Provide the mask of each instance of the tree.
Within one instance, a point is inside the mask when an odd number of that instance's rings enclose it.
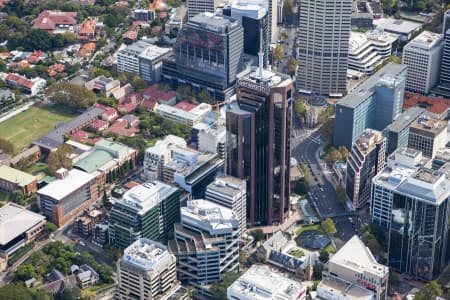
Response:
[[[319,251],[319,259],[322,263],[326,263],[329,259],[329,253],[325,250],[323,249]]]
[[[9,154],[13,154],[14,152],[14,144],[7,140],[2,138],[0,138],[0,149]]]
[[[337,232],[334,221],[330,218],[327,218],[321,222],[321,226],[322,228],[328,236],[330,236],[335,233]]]
[[[147,86],[147,83],[139,76],[134,76],[131,83],[135,91],[139,92],[143,92]]]
[[[441,286],[436,281],[432,281],[430,282],[424,286],[422,290],[415,294],[415,300],[423,300],[436,299],[436,297],[441,296],[443,295],[443,291]]]
[[[81,291],[78,287],[74,286],[74,287],[64,289],[64,291],[55,299],[66,300],[75,300],[80,299],[81,295]]]
[[[24,38],[24,42],[23,45],[25,49],[30,51],[37,50],[41,50],[46,51],[51,49],[52,47],[52,38],[50,34],[45,30],[39,29],[31,29],[28,33]]]
[[[5,300],[33,300],[30,290],[29,290],[22,284],[17,283],[13,283],[11,284],[5,285],[4,287],[0,288],[0,299]]]
[[[273,61],[275,62],[279,62],[283,59],[284,55],[284,49],[282,45],[277,45],[274,50],[273,53]]]
[[[109,205],[109,199],[107,195],[106,190],[104,190],[103,195],[103,199],[102,197],[103,202],[103,206],[106,207]],[[108,174],[109,176],[109,173]]]
[[[293,20],[292,21],[293,15],[293,9],[292,0],[285,0],[283,4],[282,15],[283,13],[283,19],[285,23],[287,23],[291,24]]]
[[[301,195],[306,195],[309,191],[309,185],[307,181],[303,178],[302,177],[295,185],[295,186],[294,190],[296,194]]]
[[[105,264],[101,264],[97,269],[98,274],[101,282],[109,284],[114,282],[113,277],[113,270],[110,265]]]
[[[295,114],[298,119],[301,120],[306,116],[306,109],[304,104],[301,100],[297,100],[296,102],[295,100]]]
[[[240,264],[244,265],[247,261],[247,257],[246,256],[245,251],[241,250],[239,252],[239,260]]]
[[[295,75],[297,69],[298,61],[294,57],[290,57],[288,60],[287,65],[288,71],[291,76]]]
[[[303,173],[303,177],[307,183],[310,183],[312,179],[312,176],[307,167],[305,164],[300,164],[299,166],[302,173]]]
[[[24,201],[24,195],[22,191],[20,190],[16,190],[12,192],[11,198],[13,202],[18,204],[22,205]]]
[[[264,238],[264,233],[262,229],[256,229],[252,231],[251,230],[250,234],[255,240],[257,242],[262,241]]]
[[[59,82],[54,84],[49,87],[46,94],[49,100],[55,103],[66,105],[72,108],[86,108],[94,104],[96,100],[96,96],[93,92],[88,90],[82,86],[75,85],[69,82]]]
[[[48,157],[48,161],[49,171],[53,174],[55,174],[57,170],[63,167],[63,168],[70,169],[72,168],[72,161],[70,157],[70,156],[73,152],[73,147],[67,144],[63,144],[58,147],[56,151],[51,152]]]
[[[336,189],[336,195],[337,199],[340,203],[345,204],[347,198],[345,189],[341,186],[337,186]]]
[[[343,145],[339,147],[338,150],[341,155],[341,159],[344,161],[347,160],[349,153],[348,149],[344,146]]]
[[[222,275],[222,279],[219,283],[215,284],[211,287],[211,291],[214,296],[214,299],[223,300],[227,300],[227,291],[228,287],[240,277],[240,274],[235,272],[227,272]]]
[[[23,264],[18,267],[16,272],[14,274],[14,279],[20,281],[25,281],[32,278],[37,276],[34,266],[30,264]]]
[[[203,89],[199,94],[199,98],[200,102],[204,103],[213,104],[213,98],[212,98],[210,93],[205,89]]]
[[[48,220],[45,224],[45,227],[46,231],[51,232],[51,233],[56,231],[58,227],[53,223],[49,221]]]

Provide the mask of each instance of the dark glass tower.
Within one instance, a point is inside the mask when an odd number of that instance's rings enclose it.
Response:
[[[290,188],[289,184],[290,174],[290,159],[291,155],[290,142],[292,107],[291,103],[294,92],[293,82],[288,75],[274,73],[264,70],[260,67],[243,78],[238,79],[237,86],[237,101],[229,104],[227,112],[227,170],[230,175],[246,180],[247,186],[247,222],[252,225],[265,225],[281,223],[288,217]],[[263,54],[260,52],[260,66],[262,66]]]

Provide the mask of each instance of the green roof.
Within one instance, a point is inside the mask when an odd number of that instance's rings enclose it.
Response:
[[[100,149],[96,149],[93,151],[88,155],[76,163],[74,166],[75,167],[84,171],[88,173],[91,173],[95,171],[99,168],[103,166],[108,162],[116,158],[109,152],[105,150]]]
[[[16,183],[20,186],[25,186],[31,183],[36,180],[36,177],[27,173],[21,171],[10,167],[5,165],[1,165],[0,168],[0,179],[11,182]]]

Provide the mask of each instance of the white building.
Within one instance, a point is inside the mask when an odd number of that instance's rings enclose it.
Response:
[[[350,36],[350,42],[348,62],[348,69],[360,72],[366,75],[372,75],[375,71],[376,67],[392,54],[392,45],[398,40],[399,36],[394,34],[388,33],[381,30],[374,30],[363,33],[351,31]]]
[[[190,127],[190,128],[201,121],[205,114],[211,111],[211,105],[205,103],[201,103],[194,108],[188,111],[175,107],[164,104],[159,104],[154,112],[164,118],[168,119],[183,125]]]
[[[404,47],[402,63],[408,66],[406,86],[407,90],[424,94],[428,94],[433,87],[438,83],[440,70],[441,58],[443,46],[443,35],[434,33],[428,31],[424,31]]]
[[[266,265],[253,265],[227,289],[227,299],[246,300],[269,300],[273,299],[294,300],[302,300],[306,299],[306,287],[298,281],[295,281],[284,276],[280,273],[273,271]]]
[[[116,291],[115,299],[125,300],[134,299],[138,299],[142,300],[149,299],[188,299],[187,292],[178,282],[176,276],[176,260],[174,256],[168,252],[167,247],[161,244],[145,238],[141,238],[132,244],[124,250],[124,255],[119,261],[117,265],[118,285]]]
[[[169,162],[172,158],[172,147],[179,147],[186,148],[187,144],[184,139],[173,135],[168,135],[163,140],[157,141],[154,146],[146,149],[144,160],[144,170],[143,174],[146,179],[162,179],[163,175],[163,166]]]
[[[325,278],[318,284],[317,289],[317,296],[314,300],[374,300],[375,296],[374,292],[368,290],[360,286],[343,281],[332,278]]]
[[[246,228],[246,185],[246,181],[241,179],[230,176],[222,175],[224,176],[217,177],[215,181],[207,186],[205,196],[206,200],[207,200],[226,207],[233,210],[239,218],[240,229],[241,235],[245,232]]]
[[[217,112],[213,111],[206,113],[201,121],[192,127],[192,139],[193,143],[199,151],[213,153],[217,153],[223,160],[225,157],[226,129],[225,128],[223,115],[220,113],[218,121],[216,116]]]
[[[376,28],[391,33],[400,35],[400,39],[404,41],[409,40],[414,33],[418,31],[422,28],[422,23],[413,22],[401,19],[387,18],[381,18],[379,19],[374,19],[373,23]]]
[[[126,72],[136,74],[142,77],[145,81],[154,83],[160,81],[162,64],[162,59],[170,54],[172,50],[169,48],[163,48],[143,41],[139,41],[119,51],[117,55],[117,70],[120,72]]]
[[[330,259],[327,263],[322,274],[322,287],[325,293],[320,293],[318,287],[318,296],[322,294],[322,299],[327,300],[342,299],[346,298],[340,298],[344,291],[353,285],[356,285],[374,293],[376,297],[372,298],[367,293],[362,299],[374,299],[378,300],[385,299],[387,291],[387,285],[389,274],[389,269],[388,267],[378,263],[370,251],[359,238],[355,235],[336,253]],[[326,288],[334,282],[342,283],[340,289],[337,284],[334,289],[330,289]],[[332,294],[328,296],[325,290]]]
[[[429,160],[424,158],[423,157],[421,151],[408,148],[399,148],[388,157],[386,168],[372,180],[372,185],[370,213],[372,223],[379,225],[387,229],[390,227],[393,196],[392,191],[396,189],[399,185],[416,171],[420,167],[426,165]]]

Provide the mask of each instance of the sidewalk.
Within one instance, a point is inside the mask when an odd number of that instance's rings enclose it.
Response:
[[[33,105],[35,104],[33,103],[35,102],[31,101],[30,102],[19,108],[13,111],[6,114],[5,116],[1,117],[0,118],[0,123],[1,123],[9,119],[22,112],[26,110]]]

